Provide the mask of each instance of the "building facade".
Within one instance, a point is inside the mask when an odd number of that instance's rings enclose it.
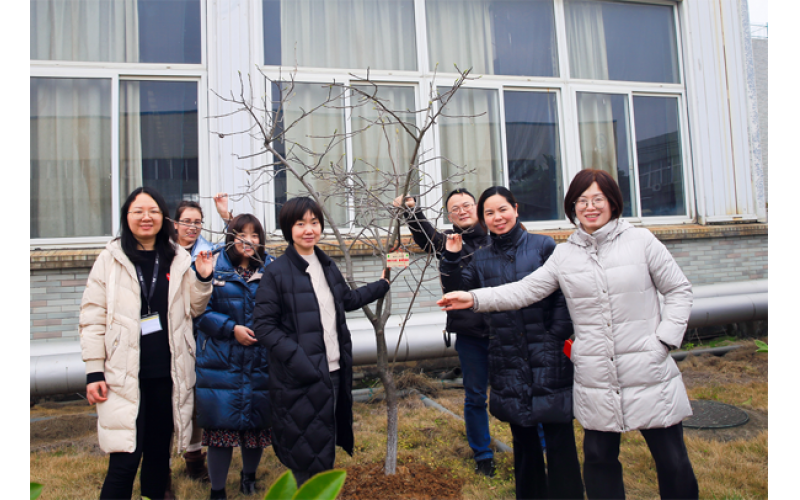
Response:
[[[665,242],[694,284],[767,278],[767,202],[755,74],[745,0],[614,1],[608,0],[291,0],[123,0],[117,1],[31,0],[31,341],[77,338],[77,311],[86,276],[100,248],[118,232],[121,202],[132,188],[145,184],[160,190],[172,208],[182,199],[198,200],[204,208],[207,229],[222,231],[222,221],[212,218],[214,192],[232,193],[234,213],[251,212],[261,216],[267,231],[277,235],[276,206],[300,189],[289,177],[256,174],[272,161],[245,131],[253,124],[221,97],[252,92],[268,107],[281,98],[282,80],[295,82],[283,116],[289,121],[326,98],[325,83],[359,84],[368,73],[380,96],[407,111],[426,107],[432,91],[444,92],[458,75],[453,68],[472,68],[472,77],[448,104],[448,112],[425,137],[418,186],[421,207],[441,207],[442,196],[459,184],[478,194],[491,185],[504,184],[516,194],[526,228],[564,240],[572,228],[560,205],[570,180],[582,168],[602,168],[615,176],[624,191],[627,220],[650,229]],[[361,117],[346,110],[346,96],[341,104],[302,121],[290,139],[311,144],[336,131],[358,130]],[[388,161],[380,137],[352,135],[326,153],[351,170]],[[379,275],[380,262],[365,247],[354,271],[356,280],[372,281]],[[430,269],[428,284],[414,300],[419,312],[434,311],[438,280]],[[392,289],[397,312],[405,309],[415,293],[397,285]],[[354,200],[330,208],[345,220],[352,219]],[[429,208],[428,216],[446,227],[439,209]],[[408,112],[407,119],[420,125],[424,117]],[[452,165],[467,166],[468,175]]]

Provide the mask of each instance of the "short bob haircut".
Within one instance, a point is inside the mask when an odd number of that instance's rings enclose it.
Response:
[[[192,208],[198,210],[203,218],[204,216],[202,209],[199,203],[194,201],[183,200],[179,204],[176,209],[174,219],[175,222],[179,221],[183,213],[187,209]]]
[[[176,233],[173,224],[165,223],[168,210],[166,202],[162,195],[152,187],[145,186],[134,189],[128,196],[121,208],[120,219],[120,231],[119,238],[123,251],[130,260],[135,263],[140,260],[138,253],[140,247],[128,224],[128,213],[132,204],[140,194],[146,194],[154,200],[162,214],[162,226],[156,237],[155,247],[165,259],[166,263],[171,263],[175,255],[175,249],[172,242],[176,239]]]
[[[587,169],[579,172],[574,178],[570,184],[565,197],[564,206],[565,214],[572,223],[577,226],[575,205],[578,199],[595,181],[603,194],[608,200],[611,211],[611,220],[615,219],[620,217],[623,211],[624,204],[621,190],[618,184],[609,173],[598,169]]]
[[[518,203],[512,192],[504,186],[492,186],[494,187],[487,188],[481,195],[478,201],[477,210],[477,215],[481,226],[485,231],[489,231],[485,223],[484,214],[484,207],[486,202],[491,196],[498,195],[503,197],[510,203],[512,207],[517,208]]]
[[[243,256],[235,247],[237,240],[237,235],[245,229],[247,225],[252,225],[255,233],[258,235],[259,243],[255,245],[256,253],[253,260],[257,261],[257,263],[263,265],[265,261],[266,253],[264,244],[266,239],[263,227],[258,218],[251,214],[245,213],[234,217],[229,224],[226,231],[225,244],[225,251],[231,263],[235,266],[239,265]],[[259,267],[252,264],[256,263],[251,261],[248,267]]]
[[[324,218],[320,206],[311,197],[297,197],[289,200],[283,204],[279,214],[279,224],[284,238],[289,244],[293,244],[292,233],[292,228],[296,222],[303,219],[306,213],[310,211],[318,220],[320,224],[321,231],[324,231]]]
[[[447,196],[445,200],[445,209],[449,210],[448,204],[450,199],[455,195],[461,194],[466,195],[470,197],[475,201],[476,197],[465,188],[457,188],[450,192]]]

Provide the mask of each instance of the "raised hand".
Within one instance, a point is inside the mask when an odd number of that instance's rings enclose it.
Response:
[[[239,343],[245,346],[249,346],[255,344],[257,341],[252,330],[242,325],[236,325],[233,330],[234,336]]]
[[[463,243],[461,234],[448,234],[446,244],[446,250],[450,252],[456,253],[460,253],[462,249],[462,245]]]
[[[231,218],[231,215],[229,211],[229,199],[227,193],[217,193],[213,198],[215,203],[216,209],[221,218],[227,220]]]
[[[211,275],[213,271],[213,259],[211,251],[200,251],[195,260],[195,268],[199,276],[204,279]]]
[[[409,196],[405,198],[405,206],[410,209],[413,209],[415,206],[415,202],[414,198]],[[402,203],[402,196],[397,196],[393,201],[393,206],[397,207],[401,207]]]
[[[446,293],[437,303],[442,309],[446,311],[472,308],[474,304],[472,293],[461,291]]]

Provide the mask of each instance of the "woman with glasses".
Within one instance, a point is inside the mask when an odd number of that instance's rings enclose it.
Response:
[[[192,430],[191,419],[194,405],[195,365],[192,319],[204,311],[211,292],[212,256],[206,251],[199,253],[193,267],[190,255],[174,242],[174,225],[164,223],[166,204],[162,196],[152,188],[144,187],[133,190],[122,206],[120,220],[120,236],[111,241],[98,257],[89,275],[80,310],[80,330],[82,353],[87,375],[87,401],[97,405],[99,442],[101,449],[110,454],[108,470],[100,495],[101,499],[131,498],[134,480],[141,460],[141,495],[154,499],[165,498],[169,476],[170,443],[173,437],[179,452],[187,448]]]
[[[600,170],[582,170],[571,182],[564,203],[565,212],[577,227],[566,243],[559,245],[542,267],[520,281],[499,287],[447,293],[438,303],[446,310],[471,308],[478,312],[513,311],[541,301],[560,288],[565,296],[576,334],[571,353],[575,369],[574,413],[584,430],[584,478],[588,498],[619,499],[625,496],[619,450],[621,433],[638,429],[644,437],[655,461],[661,498],[698,499],[698,486],[684,442],[682,420],[693,414],[681,375],[668,351],[681,345],[692,307],[691,285],[665,246],[646,229],[634,227],[620,217],[623,210],[622,194],[618,185],[608,173]],[[664,298],[663,309],[659,301],[659,292]]]
[[[516,311],[494,312],[488,315],[489,334],[488,349],[489,382],[491,386],[489,410],[497,419],[510,423],[513,439],[516,499],[540,499],[549,498],[570,499],[583,498],[583,486],[574,435],[572,404],[573,365],[562,351],[564,343],[574,332],[563,296],[557,287],[542,301]],[[442,283],[445,290],[465,290],[516,282],[542,266],[557,246],[550,236],[530,234],[518,219],[518,206],[514,196],[506,187],[496,186],[483,191],[477,205],[478,221],[490,235],[492,245],[476,250],[468,265],[462,266],[462,235],[450,234],[440,266]],[[547,458],[546,468],[538,429],[539,423],[543,426]]]
[[[205,239],[201,233],[204,221],[203,212],[199,203],[185,200],[180,202],[176,209],[173,221],[177,237],[177,241],[179,245],[189,252],[193,260],[199,252],[212,249],[212,244]],[[228,195],[225,193],[218,193],[214,196],[215,206],[217,211],[220,216],[227,224],[232,218],[232,214],[229,210],[228,205]]]
[[[242,470],[240,474],[240,491],[248,496],[254,494],[256,487],[256,473],[264,448],[271,444],[269,428],[270,404],[268,389],[268,353],[266,348],[257,344],[253,331],[255,295],[265,269],[275,259],[264,250],[265,234],[260,221],[253,214],[241,214],[232,219],[226,231],[225,246],[215,257],[213,292],[204,314],[195,320],[197,332],[197,421],[203,429],[202,444],[208,447],[208,467],[211,485],[210,499],[227,498],[225,487],[234,447],[239,447],[242,455]]]

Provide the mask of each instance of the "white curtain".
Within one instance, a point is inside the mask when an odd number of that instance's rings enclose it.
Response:
[[[603,7],[601,2],[580,0],[566,0],[565,7],[568,47],[571,78],[608,80],[608,70],[606,42],[602,11]]]
[[[484,0],[456,1],[452,0],[442,1],[430,1],[426,2],[427,31],[429,48],[430,70],[434,70],[438,62],[438,72],[455,72],[454,63],[462,71],[472,67],[472,74],[494,74],[494,64],[492,16],[489,11],[490,1]]]
[[[616,181],[618,176],[618,167],[611,95],[581,92],[577,94],[580,145],[582,160],[582,165],[584,169],[592,168],[607,171]]]
[[[440,129],[441,163],[444,195],[458,187],[464,187],[477,196],[488,187],[502,183],[501,162],[502,155],[499,125],[499,104],[497,91],[484,89],[466,89],[462,88],[446,106],[444,114],[449,116],[440,119]]]
[[[120,186],[119,193],[122,200],[134,189],[143,186],[142,169],[141,110],[140,105],[140,84],[136,81],[125,81],[120,83],[120,149],[119,153],[120,159],[120,169],[119,178]]]
[[[283,65],[294,65],[296,60],[299,66],[314,67],[416,70],[416,53],[413,2],[409,0],[283,0],[281,4],[281,60]]]
[[[404,186],[413,148],[413,142],[407,133],[397,124],[389,125],[372,125],[363,132],[353,136],[353,171],[368,189],[378,190],[377,197],[390,205],[393,198],[399,195]],[[415,109],[414,89],[412,87],[380,86],[378,95],[392,111],[396,112],[404,122],[414,125],[415,119],[411,111]],[[378,120],[379,114],[375,105],[368,103],[355,109],[352,127],[355,132]],[[363,189],[356,189],[354,194],[356,208],[363,203],[375,203],[375,196],[371,196]],[[412,180],[411,191],[412,195],[418,193],[418,175]],[[373,87],[359,87],[367,93],[373,92]],[[395,120],[385,114],[384,124]],[[352,104],[357,104],[356,97],[352,97]]]
[[[321,108],[286,132],[286,156],[302,176],[302,164],[312,165],[318,162],[321,166],[319,174],[309,173],[305,178],[322,197],[327,199],[326,206],[338,224],[347,222],[346,200],[341,197],[344,193],[336,188],[330,180],[332,162],[338,168],[346,168],[345,147],[344,141],[340,140],[321,160],[315,153],[319,154],[327,148],[333,134],[345,134],[344,114],[341,109]],[[325,101],[328,97],[328,88],[321,84],[295,84],[294,91],[284,109],[284,127],[298,119],[303,110],[309,110]],[[309,195],[306,190],[293,174],[286,172],[286,198]],[[310,154],[291,143],[297,143],[310,150]],[[275,193],[279,198],[281,193]]]
[[[31,238],[49,238],[111,235],[110,207],[111,203],[111,81],[107,79],[69,79],[31,78],[30,108],[30,151],[31,173],[30,224]]]
[[[137,0],[31,0],[30,28],[30,59],[35,60],[59,60],[115,62],[139,62],[139,57]]]

